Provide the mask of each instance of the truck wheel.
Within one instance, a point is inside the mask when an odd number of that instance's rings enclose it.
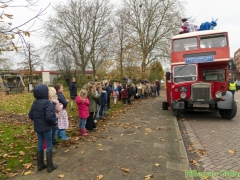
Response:
[[[176,109],[175,109],[172,107],[171,106],[172,114],[176,117],[180,117],[181,111],[182,110]]]
[[[233,108],[231,109],[221,109],[219,110],[219,114],[220,114],[222,118],[230,120],[236,116],[237,112],[237,105],[234,99],[233,104]]]

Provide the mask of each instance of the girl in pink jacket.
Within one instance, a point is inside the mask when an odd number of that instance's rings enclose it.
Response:
[[[88,118],[90,114],[89,113],[88,107],[90,104],[90,102],[87,97],[87,91],[85,90],[81,90],[79,94],[80,95],[76,97],[76,101],[78,108],[78,114],[80,119],[79,120],[79,133],[83,135],[81,136],[87,136],[90,134],[87,134],[85,126],[87,121],[87,117]]]

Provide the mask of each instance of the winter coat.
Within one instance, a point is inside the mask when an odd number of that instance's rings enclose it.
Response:
[[[106,86],[106,91],[109,98],[111,94],[111,87],[110,86]]]
[[[141,96],[142,94],[142,86],[137,86],[137,92],[138,96]]]
[[[63,104],[63,109],[66,109],[68,104],[68,101],[66,101],[65,97],[61,92],[57,92],[58,99],[61,104]]]
[[[76,82],[71,82],[70,85],[70,89],[69,87],[70,93],[70,97],[74,97],[77,96],[77,89]]]
[[[57,99],[52,100],[53,103],[55,103],[55,109],[56,117],[59,118],[59,112],[63,109],[63,105],[60,103],[59,102]]]
[[[107,106],[107,98],[108,96],[106,91],[102,91],[101,96],[101,106]]]
[[[160,82],[158,81],[156,81],[157,91],[161,90],[160,89]]]
[[[51,130],[55,127],[57,120],[55,112],[55,108],[54,104],[50,101],[48,99],[48,88],[46,85],[42,84],[40,84],[35,87],[33,91],[34,97],[36,98],[32,105],[28,115],[31,120],[33,120],[34,124],[34,131],[37,132],[41,133],[50,131]]]
[[[128,96],[127,90],[126,89],[122,89],[121,93],[121,97],[124,99],[126,99]]]
[[[96,112],[97,110],[97,105],[96,101],[100,98],[101,94],[98,94],[90,92],[88,95],[88,98],[90,102],[89,108],[89,112]]]
[[[90,100],[89,102],[88,98],[84,99],[83,103],[82,100],[83,99],[79,96],[76,97],[76,101],[78,108],[78,116],[83,119],[84,119],[88,118],[90,114],[89,112],[89,108],[88,108],[90,104]]]

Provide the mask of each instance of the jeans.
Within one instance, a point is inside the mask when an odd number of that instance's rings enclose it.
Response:
[[[106,106],[101,106],[100,115],[106,117]]]
[[[98,103],[97,105],[97,111],[95,117],[98,118],[99,118],[99,114],[101,107]]]
[[[52,130],[52,142],[56,142],[56,137],[55,136],[56,128],[58,127],[54,127]]]
[[[52,130],[51,130],[43,133],[41,133],[37,132],[38,140],[38,144],[37,151],[42,151],[43,149],[44,143],[44,139],[46,140],[47,150],[48,153],[52,148]]]
[[[81,117],[79,120],[79,128],[85,129],[86,121],[87,123],[87,118],[82,119]]]
[[[160,95],[160,90],[157,90],[157,93],[159,97]]]
[[[233,100],[234,98],[235,90],[229,90],[232,94],[233,96]]]

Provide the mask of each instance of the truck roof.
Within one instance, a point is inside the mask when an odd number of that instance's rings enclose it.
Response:
[[[198,31],[186,33],[177,35],[172,37],[172,39],[178,39],[182,38],[191,37],[202,35],[208,35],[212,34],[225,33],[228,31],[224,30],[206,30],[204,31]]]

